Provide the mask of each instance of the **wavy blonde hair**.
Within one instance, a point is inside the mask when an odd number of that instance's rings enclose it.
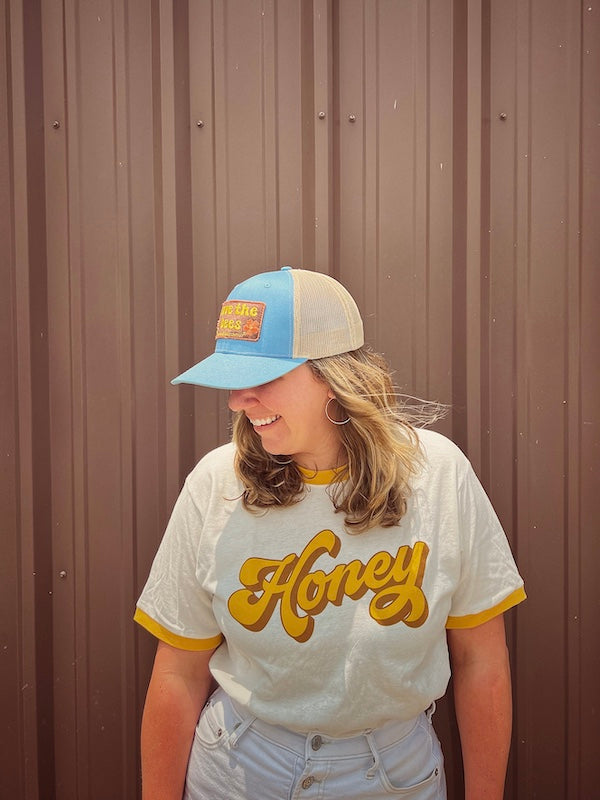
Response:
[[[376,526],[389,527],[397,524],[405,513],[410,492],[410,478],[419,471],[422,457],[415,427],[431,424],[445,414],[444,406],[423,401],[411,404],[394,389],[389,367],[384,358],[365,346],[355,351],[307,362],[316,376],[330,387],[341,409],[342,419],[348,416],[351,421],[339,427],[341,443],[347,460],[345,467],[338,471],[329,491],[335,510],[345,514],[344,522],[349,531],[359,533]],[[235,469],[244,486],[243,503],[248,510],[254,511],[275,506],[289,506],[302,500],[305,492],[305,482],[298,466],[288,459],[273,456],[264,450],[259,437],[243,412],[236,412],[233,423],[233,440],[237,447]]]

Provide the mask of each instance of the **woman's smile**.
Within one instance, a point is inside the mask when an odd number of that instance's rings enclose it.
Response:
[[[280,419],[280,415],[276,415],[268,417],[262,418],[258,418],[254,419],[249,417],[248,418],[251,424],[256,428],[263,428],[266,426],[271,425],[275,422]]]
[[[308,364],[302,364],[276,380],[259,386],[230,392],[229,407],[235,412],[243,412],[260,438],[264,449],[272,455],[283,455],[291,457],[300,465],[312,469],[329,469],[340,465],[345,459],[341,452],[339,431],[325,417],[325,405],[332,395],[328,386],[317,377]]]

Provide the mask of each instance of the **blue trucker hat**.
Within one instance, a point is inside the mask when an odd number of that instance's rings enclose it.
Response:
[[[280,270],[258,274],[237,285],[224,302],[217,322],[215,352],[174,379],[173,384],[185,383],[224,389],[241,389],[261,385],[282,376],[306,361],[335,355],[357,349],[364,344],[363,324],[357,305],[347,290],[331,276],[307,270],[284,267]]]

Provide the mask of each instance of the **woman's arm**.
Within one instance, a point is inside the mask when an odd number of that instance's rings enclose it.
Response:
[[[465,780],[465,800],[502,800],[512,728],[512,707],[510,669],[503,617],[500,615],[481,625],[467,629],[452,629],[447,632],[452,665],[456,712],[461,740]]]
[[[195,728],[201,710],[209,694],[212,680],[208,667],[208,662],[214,650],[194,652],[178,649],[159,641],[145,704],[142,722],[141,741],[142,769],[142,800],[182,800],[186,771]]]

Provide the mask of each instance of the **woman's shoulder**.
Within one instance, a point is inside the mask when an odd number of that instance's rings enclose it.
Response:
[[[416,432],[419,442],[426,464],[431,467],[447,467],[452,463],[456,468],[461,470],[469,468],[469,462],[466,456],[460,448],[450,439],[444,435],[436,431],[425,428],[418,428]]]
[[[198,489],[209,484],[213,485],[226,483],[236,480],[234,466],[235,448],[234,444],[230,442],[214,449],[205,454],[198,462],[187,477],[186,482],[188,489]]]

